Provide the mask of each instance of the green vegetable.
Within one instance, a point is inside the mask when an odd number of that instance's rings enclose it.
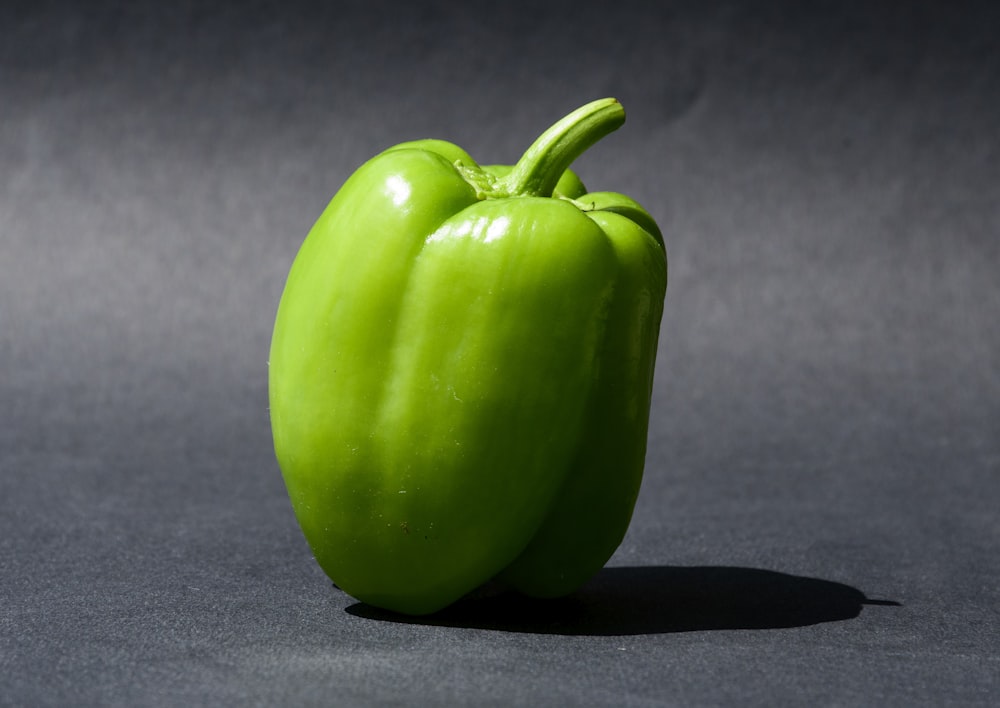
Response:
[[[397,145],[367,162],[348,179],[312,228],[292,266],[277,314],[270,354],[269,388],[274,447],[297,518],[321,568],[347,593],[371,605],[411,614],[432,613],[495,577],[529,596],[553,597],[573,592],[604,565],[621,541],[629,523],[642,476],[655,356],[667,276],[662,236],[652,218],[632,198],[609,192],[588,193],[568,167],[579,154],[625,122],[619,102],[606,98],[583,106],[548,129],[513,167],[480,167],[461,147],[439,140],[423,140]]]

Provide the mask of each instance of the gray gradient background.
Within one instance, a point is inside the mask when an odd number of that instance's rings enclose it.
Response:
[[[719,2],[502,4],[486,10],[473,3],[219,3],[5,2],[0,8],[0,705],[978,705],[1000,700],[1000,166],[1000,22],[990,3]],[[648,206],[666,233],[671,269],[653,405],[646,478],[629,535],[608,568],[575,598],[545,606],[486,593],[437,618],[407,623],[362,606],[334,589],[312,560],[292,515],[270,445],[265,376],[270,327],[287,270],[307,230],[341,182],[367,157],[395,142],[422,137],[451,138],[483,162],[512,162],[542,128],[581,103],[607,94],[621,98],[630,119],[575,165],[591,188],[627,192]]]

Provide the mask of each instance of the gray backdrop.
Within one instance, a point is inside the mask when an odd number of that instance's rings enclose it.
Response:
[[[35,1],[0,5],[0,703],[7,705],[976,705],[1000,700],[1000,347],[1000,57],[995,4],[830,2],[498,3],[59,3]],[[339,185],[365,159],[391,144],[420,137],[450,138],[483,162],[510,162],[550,122],[590,99],[611,95],[623,101],[629,121],[575,164],[590,188],[626,192],[648,206],[666,232],[670,271],[644,484],[629,535],[607,569],[575,597],[549,605],[483,592],[440,616],[408,622],[359,604],[333,587],[314,563],[295,522],[271,448],[265,384],[270,328],[287,270],[306,232]]]

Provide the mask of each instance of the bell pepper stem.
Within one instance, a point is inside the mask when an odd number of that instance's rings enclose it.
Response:
[[[605,98],[588,103],[564,117],[539,136],[527,150],[506,177],[498,181],[497,191],[508,196],[535,196],[550,197],[561,176],[577,157],[599,140],[623,125],[625,118],[624,107],[614,98]]]

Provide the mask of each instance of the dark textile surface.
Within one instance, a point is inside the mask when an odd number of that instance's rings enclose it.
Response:
[[[1000,698],[1000,77],[999,16],[990,3],[734,2],[568,3],[472,3],[3,3],[0,19],[0,705],[995,705]],[[671,261],[644,484],[629,534],[607,568],[573,598],[545,605],[484,591],[439,616],[408,622],[357,603],[332,586],[315,564],[296,525],[271,448],[266,383],[270,327],[291,259],[328,199],[359,164],[390,144],[425,136],[452,139],[483,163],[512,162],[544,126],[580,104],[603,95],[621,99],[629,121],[575,164],[589,188],[626,192],[647,206],[663,228]]]

